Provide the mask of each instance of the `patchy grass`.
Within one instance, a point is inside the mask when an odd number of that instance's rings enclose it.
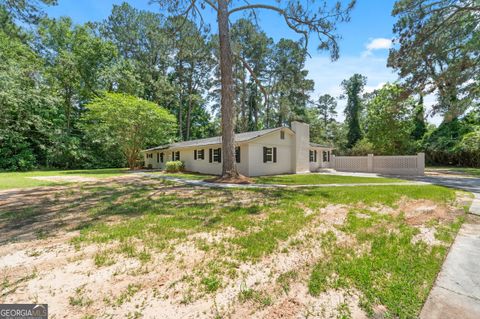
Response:
[[[447,246],[429,246],[423,242],[416,242],[412,240],[414,235],[418,233],[418,228],[407,225],[403,215],[395,216],[380,214],[369,211],[360,211],[353,210],[348,214],[346,222],[340,229],[347,234],[353,235],[358,242],[357,247],[367,247],[367,249],[356,250],[351,246],[338,245],[336,235],[332,231],[324,235],[323,242],[323,248],[326,258],[318,262],[311,273],[308,285],[310,293],[316,296],[331,288],[355,288],[362,292],[364,298],[361,302],[361,306],[370,315],[374,314],[374,306],[380,304],[386,306],[387,310],[385,317],[412,318],[417,316],[432,286],[447,252]],[[462,218],[448,226],[444,226],[447,230],[441,233],[456,233],[462,222]],[[453,236],[442,235],[442,240],[449,244],[453,241]]]
[[[0,277],[2,293],[6,291],[12,303],[23,297],[14,290],[34,280],[40,297],[60,295],[71,305],[88,314],[102,308],[114,318],[127,312],[135,316],[150,317],[149,309],[155,309],[155,315],[161,316],[173,310],[164,305],[171,302],[180,311],[196,317],[228,317],[233,313],[248,316],[259,311],[281,315],[296,311],[307,312],[313,317],[355,317],[352,300],[337,294],[341,290],[356,296],[362,311],[371,316],[380,305],[386,309],[385,318],[415,318],[440,268],[446,252],[462,223],[462,218],[454,219],[463,211],[439,216],[421,225],[435,231],[433,241],[423,241],[418,225],[409,223],[408,214],[428,200],[428,206],[453,204],[456,193],[453,189],[430,185],[409,185],[286,189],[218,189],[190,186],[157,179],[134,178],[83,185],[59,192],[59,196],[46,195],[38,201],[37,206],[21,206],[15,215],[0,207],[0,230],[17,231],[35,229],[39,222],[44,229],[59,233],[63,230],[80,232],[64,237],[75,245],[62,245],[55,259],[69,253],[65,265],[56,269],[44,258],[23,257],[20,267],[37,263],[41,268],[39,278],[21,281],[11,276]],[[64,277],[75,282],[74,288],[64,291],[45,285],[49,271],[59,275],[61,269],[70,273]],[[52,216],[66,216],[68,222],[64,227],[57,219],[45,225]],[[48,231],[45,235],[48,251],[54,248]],[[24,204],[31,195],[29,189],[24,196],[15,200]],[[321,300],[330,306],[323,314]],[[414,207],[412,203],[417,200],[424,200]],[[19,231],[20,244],[24,239]],[[88,263],[77,263],[88,258]],[[72,218],[77,224],[72,226]]]
[[[50,181],[43,181],[30,178],[30,177],[47,176],[78,176],[85,177],[104,178],[118,176],[126,174],[129,170],[120,168],[114,168],[112,169],[102,169],[80,170],[48,170],[40,171],[18,172],[0,172],[0,190],[4,189],[23,188],[58,185],[67,183],[62,183]]]
[[[332,184],[364,183],[383,183],[400,182],[404,182],[404,180],[392,178],[363,177],[355,176],[327,175],[329,174],[298,174],[284,175],[268,176],[258,177],[254,179],[256,183],[261,184],[273,184],[296,185]]]
[[[456,192],[444,187],[428,185],[423,186],[388,186],[382,187],[370,186],[359,188],[348,187],[331,189],[304,189],[293,192],[286,190],[248,190],[243,193],[251,199],[248,205],[240,205],[235,197],[236,190],[193,189],[188,197],[179,198],[176,193],[164,194],[156,198],[148,198],[148,187],[129,194],[129,198],[120,203],[115,200],[104,202],[100,205],[89,210],[93,217],[120,215],[130,217],[119,223],[111,224],[101,222],[90,224],[80,230],[80,235],[72,241],[77,244],[86,243],[108,243],[114,241],[120,241],[119,252],[129,257],[137,257],[138,253],[132,240],[140,240],[146,248],[164,249],[169,246],[170,241],[183,239],[196,232],[220,230],[226,227],[232,227],[242,233],[227,241],[237,249],[227,252],[241,261],[257,260],[263,256],[271,253],[278,247],[278,243],[287,239],[305,226],[313,217],[304,215],[304,208],[317,209],[329,204],[354,204],[359,203],[372,204],[379,203],[391,206],[403,197],[415,199],[429,199],[439,202],[453,201]],[[261,213],[264,218],[258,218]]]

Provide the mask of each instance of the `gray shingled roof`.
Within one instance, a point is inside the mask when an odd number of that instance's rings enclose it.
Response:
[[[323,144],[321,144],[310,142],[310,146],[313,147],[319,147],[328,148],[332,148],[332,146]]]
[[[177,148],[192,147],[209,145],[216,144],[221,144],[222,140],[222,136],[217,136],[215,137],[179,142],[159,146],[152,148],[144,150],[149,151],[165,149],[172,148]],[[248,132],[235,134],[235,142],[243,142],[248,141],[253,139],[281,129],[289,129],[284,127],[278,127],[276,128],[268,129],[257,131]]]

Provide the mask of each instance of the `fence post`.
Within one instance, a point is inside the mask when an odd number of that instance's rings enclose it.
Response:
[[[373,159],[374,155],[372,154],[368,154],[367,159],[367,170],[368,172],[372,172],[374,171],[373,166]]]
[[[422,152],[417,154],[417,174],[420,175],[424,175],[425,163],[425,153]]]
[[[330,168],[336,169],[335,159],[336,159],[335,155],[333,153],[331,157],[331,162],[329,164]]]

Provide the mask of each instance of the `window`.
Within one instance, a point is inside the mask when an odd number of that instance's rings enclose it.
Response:
[[[160,153],[160,162],[163,163],[164,161],[164,153],[162,153],[164,152]]]
[[[147,158],[153,158],[153,153],[148,153],[147,156]]]
[[[216,148],[218,149],[213,149],[213,161],[216,162],[220,163],[221,161],[221,148]]]
[[[277,161],[277,151],[276,147],[271,148],[267,147],[263,147],[263,163],[272,162],[276,163]]]
[[[323,162],[327,162],[328,160],[328,156],[327,158],[328,154],[327,156],[327,151],[323,151]]]
[[[210,147],[209,152],[209,163],[212,163],[213,159],[212,150]]]
[[[178,151],[175,152],[175,158],[174,156],[175,159],[173,160],[178,161],[180,160],[180,152]]]
[[[280,139],[284,140],[285,138],[285,133],[282,129],[282,131],[280,131]]]
[[[309,160],[310,162],[314,162],[314,153],[311,149],[309,152]]]
[[[194,150],[194,160],[204,160],[204,150],[202,149],[200,150]]]
[[[236,147],[235,148],[235,155],[236,163],[240,163],[241,157],[240,151],[240,147],[238,146]]]

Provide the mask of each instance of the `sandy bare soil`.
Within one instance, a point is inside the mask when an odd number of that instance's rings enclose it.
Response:
[[[320,236],[329,231],[334,232],[341,244],[354,246],[356,239],[339,230],[351,208],[345,205],[331,205],[315,210],[305,207],[305,214],[314,216],[311,222],[294,236],[283,242],[276,251],[255,263],[221,260],[235,264],[236,276],[223,276],[223,285],[211,294],[198,286],[199,273],[219,257],[216,252],[200,249],[198,242],[219,243],[238,234],[238,230],[226,227],[220,231],[196,233],[171,243],[171,249],[154,253],[149,261],[145,262],[117,253],[119,243],[113,242],[75,246],[71,241],[85,224],[97,221],[85,211],[103,197],[92,195],[77,185],[10,192],[3,192],[0,198],[0,210],[30,209],[43,212],[33,219],[0,221],[0,303],[48,303],[52,318],[291,318],[338,318],[343,307],[347,306],[352,318],[367,318],[359,304],[361,293],[355,290],[329,290],[316,297],[309,295],[306,282],[313,266],[322,256]],[[409,224],[419,228],[420,232],[414,239],[431,245],[441,244],[434,236],[435,229],[428,225],[431,220],[450,220],[461,214],[449,208],[424,199],[416,201],[404,199],[398,203],[398,208],[376,206],[369,209],[386,214],[404,213]],[[94,187],[111,186],[125,188],[159,182],[133,177],[121,177],[98,182]],[[160,184],[150,196],[174,193],[187,198],[192,190],[189,186],[174,187]],[[100,266],[95,265],[95,259],[105,252],[114,256],[114,262]],[[117,223],[119,217],[105,217],[104,223]],[[237,200],[248,201],[248,196],[240,191]],[[380,319],[384,309],[380,305],[376,311]],[[286,277],[288,285],[278,279]],[[284,275],[295,272],[293,278]],[[358,247],[359,251],[369,247]]]
[[[29,177],[29,178],[37,180],[47,181],[58,182],[95,182],[99,179],[92,177],[88,177],[71,175],[69,176],[39,176]]]

